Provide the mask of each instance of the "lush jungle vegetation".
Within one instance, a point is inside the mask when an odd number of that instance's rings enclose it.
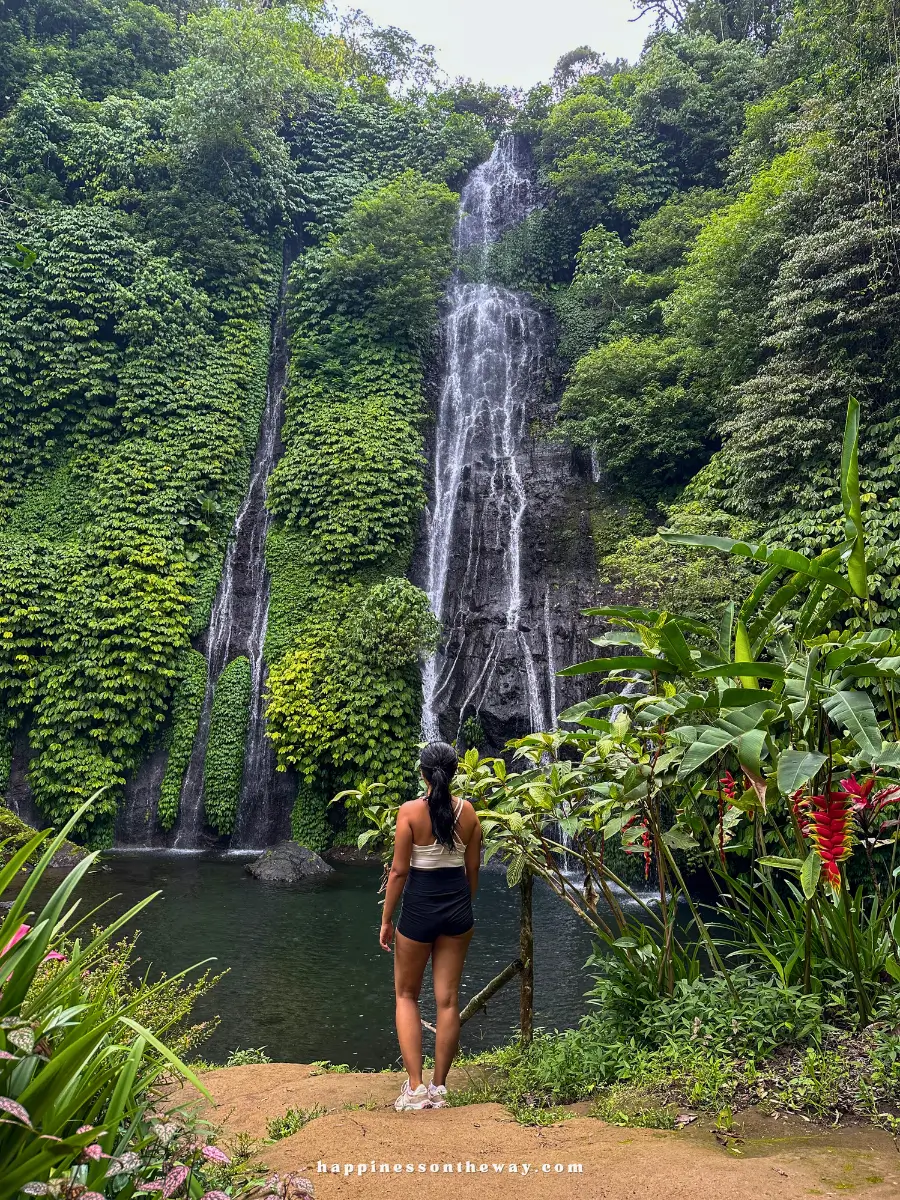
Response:
[[[674,1124],[677,1100],[723,1113],[749,1099],[830,1115],[852,1110],[896,1128],[900,1108],[898,827],[897,390],[898,31],[893,0],[650,0],[660,22],[637,64],[611,63],[584,46],[562,58],[548,84],[522,94],[464,80],[444,87],[428,50],[355,14],[340,26],[319,0],[267,5],[158,0],[21,0],[0,14],[0,782],[17,747],[38,805],[64,836],[106,844],[127,778],[159,747],[168,752],[159,816],[171,828],[207,682],[202,640],[258,436],[274,322],[286,311],[291,365],[281,458],[271,481],[268,729],[281,766],[297,772],[294,836],[312,848],[390,833],[397,802],[411,784],[420,697],[418,660],[440,634],[408,572],[424,496],[426,390],[441,292],[452,267],[451,233],[460,181],[504,130],[528,139],[545,196],[542,206],[491,250],[489,276],[535,294],[558,328],[559,418],[536,435],[567,440],[596,461],[591,517],[605,597],[599,659],[567,670],[600,675],[596,696],[493,760],[467,754],[458,785],[481,808],[488,843],[525,899],[536,876],[576,910],[598,941],[591,1015],[574,1031],[530,1035],[492,1057],[482,1085],[528,1120],[551,1120],[558,1102],[591,1095],[605,1118]],[[18,845],[0,876],[4,888],[30,859],[39,863],[0,930],[0,1194],[129,1195],[163,1173],[175,1195],[231,1188],[221,1150],[182,1120],[151,1120],[152,1085],[203,1038],[186,1020],[199,984],[125,985],[129,948],[75,926],[69,902],[87,858],[23,930],[27,903],[59,841]],[[248,659],[230,662],[215,696],[206,769],[207,817],[222,834],[234,828],[248,711]],[[328,803],[342,791],[348,820]]]
[[[325,794],[343,784],[351,762],[396,779],[406,775],[418,719],[417,653],[436,636],[423,599],[405,579],[423,496],[423,379],[441,287],[450,269],[454,187],[491,146],[482,119],[424,83],[434,71],[429,55],[399,31],[379,30],[357,13],[337,28],[320,0],[285,6],[94,0],[88,4],[23,3],[6,10],[0,23],[0,582],[0,783],[5,787],[14,742],[28,749],[28,779],[41,810],[56,823],[103,786],[81,829],[98,845],[108,841],[125,780],[157,745],[169,750],[159,809],[163,826],[172,826],[207,679],[196,641],[207,627],[231,523],[247,481],[265,395],[271,327],[287,285],[293,362],[282,458],[270,492],[275,523],[267,551],[273,594],[266,654],[272,676],[272,731],[283,763],[298,766],[301,784],[295,828],[311,844],[322,843]],[[223,833],[233,828],[247,721],[247,660],[232,663],[217,695],[207,764],[208,818]]]
[[[648,3],[661,25],[636,66],[604,63],[583,49],[560,62],[552,86],[532,93],[514,120],[529,133],[548,193],[548,205],[497,249],[495,268],[500,276],[538,291],[557,312],[566,381],[556,433],[594,450],[606,497],[593,512],[602,576],[621,594],[658,606],[675,605],[701,616],[734,593],[745,573],[738,564],[711,567],[689,548],[666,546],[655,534],[659,525],[739,537],[776,537],[788,547],[815,554],[834,539],[843,519],[834,480],[847,397],[859,398],[866,430],[861,469],[879,621],[895,610],[897,392],[894,329],[898,286],[895,230],[897,17],[894,4],[870,0],[804,0],[748,3],[743,0],[692,0],[686,4]]]

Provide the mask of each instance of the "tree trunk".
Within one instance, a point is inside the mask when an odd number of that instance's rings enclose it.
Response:
[[[532,911],[533,875],[526,870],[520,882],[520,938],[519,959],[522,965],[521,972],[520,999],[520,1036],[522,1044],[526,1045],[531,1043],[533,1035],[534,987],[533,955],[534,949]]]
[[[523,965],[518,959],[511,963],[470,1000],[460,1014],[460,1023],[463,1024],[473,1017],[478,1011],[486,1007],[487,1002],[503,987],[521,971]]]

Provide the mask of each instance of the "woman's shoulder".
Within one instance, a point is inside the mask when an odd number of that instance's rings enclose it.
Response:
[[[478,813],[471,801],[463,797],[454,797],[454,801],[457,805],[460,817],[470,814],[478,821]]]
[[[401,803],[398,812],[405,815],[410,816],[414,815],[420,808],[423,803],[427,803],[424,796],[421,796]]]

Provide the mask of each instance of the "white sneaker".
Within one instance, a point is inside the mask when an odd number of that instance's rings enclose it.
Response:
[[[424,1083],[419,1085],[415,1090],[411,1089],[408,1078],[404,1083],[400,1095],[393,1105],[397,1112],[428,1109],[432,1107],[429,1088]]]
[[[436,1085],[433,1083],[428,1083],[428,1093],[431,1104],[434,1108],[446,1107],[448,1103],[447,1098],[447,1089],[445,1085]]]

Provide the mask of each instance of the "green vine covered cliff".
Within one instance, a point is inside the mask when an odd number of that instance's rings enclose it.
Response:
[[[102,1],[78,6],[26,3],[0,21],[0,245],[6,265],[0,267],[0,694],[6,769],[13,744],[27,746],[29,783],[42,810],[56,821],[99,787],[108,788],[91,812],[94,839],[107,840],[126,779],[157,745],[169,749],[159,817],[171,827],[202,699],[205,671],[193,644],[207,626],[229,532],[256,446],[284,248],[294,260],[289,289],[292,364],[284,458],[271,488],[275,524],[268,549],[273,599],[267,653],[272,668],[273,720],[281,759],[317,779],[358,754],[395,775],[406,745],[384,752],[384,721],[415,732],[415,653],[434,636],[423,599],[404,579],[423,496],[422,377],[450,255],[450,228],[456,201],[450,189],[490,146],[481,121],[436,95],[395,95],[424,58],[411,39],[391,40],[366,22],[335,32],[317,0],[287,8]],[[210,820],[226,833],[233,823],[247,713],[239,659],[215,708],[206,782]],[[316,703],[287,681],[315,676]],[[17,270],[20,247],[34,262]]]

